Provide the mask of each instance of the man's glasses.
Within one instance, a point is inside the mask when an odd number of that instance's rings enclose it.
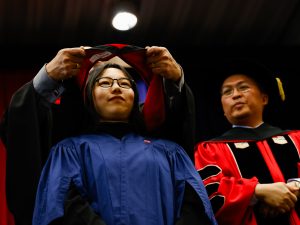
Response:
[[[233,95],[234,94],[234,90],[237,90],[239,92],[244,93],[248,92],[251,88],[250,85],[243,83],[244,84],[240,84],[234,87],[232,86],[224,87],[221,91],[221,95],[225,97],[229,97]]]
[[[132,88],[132,82],[134,82],[130,79],[126,78],[113,79],[109,77],[101,77],[97,79],[96,78],[96,82],[100,87],[105,88],[109,88],[113,86],[115,80],[116,81],[117,81],[118,86],[125,89],[129,89]]]

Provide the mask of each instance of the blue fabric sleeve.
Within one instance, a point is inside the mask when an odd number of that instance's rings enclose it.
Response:
[[[66,198],[71,182],[73,182],[80,193],[84,196],[86,192],[83,187],[83,183],[81,173],[78,156],[75,150],[72,146],[60,145],[58,144],[51,149],[50,155],[43,169],[40,179],[36,197],[35,206],[32,225],[46,225],[55,219],[64,216],[64,202]]]
[[[58,82],[49,77],[46,70],[46,63],[40,70],[34,78],[33,81],[33,85],[35,90],[49,102],[51,103],[55,102],[55,100],[59,98],[64,91],[64,88],[62,82]]]
[[[217,225],[209,198],[202,180],[199,174],[196,170],[191,160],[184,150],[179,145],[173,160],[174,173],[176,182],[176,192],[180,195],[177,198],[177,205],[176,209],[177,209],[176,215],[179,217],[182,204],[185,186],[186,181],[195,191],[199,197],[199,200],[201,200],[205,209],[205,211],[212,224]]]

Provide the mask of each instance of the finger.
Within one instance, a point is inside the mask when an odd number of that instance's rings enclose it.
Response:
[[[156,68],[160,66],[158,62],[152,61],[154,62],[149,62],[148,65],[150,68]]]
[[[84,58],[82,57],[80,57],[72,55],[72,56],[69,57],[68,64],[69,64],[71,69],[80,69],[82,67],[84,60]]]
[[[78,63],[75,64],[75,69],[80,69],[81,67],[82,66]]]
[[[286,208],[284,209],[288,211],[296,206],[295,205],[295,204],[297,200],[297,197],[295,196],[293,196],[287,200],[285,204],[283,204],[283,207]]]
[[[162,48],[163,47],[154,46],[150,46],[152,47],[147,48],[146,54],[148,57],[160,55]]]
[[[156,63],[152,63],[151,65],[150,63],[150,67],[153,74],[161,75],[164,74],[165,69],[163,69],[160,65]]]
[[[68,53],[72,56],[79,57],[81,58],[85,57],[85,49],[81,47],[76,47],[78,48],[70,48],[68,49]]]
[[[68,78],[72,78],[78,76],[78,75],[80,71],[80,69],[71,69],[73,70],[69,71],[68,76]]]
[[[275,210],[280,214],[283,214],[289,211],[289,207],[286,205],[281,205],[280,207]]]
[[[268,215],[271,217],[275,217],[279,215],[281,213],[279,211],[272,209],[270,210]]]
[[[296,181],[292,182],[291,182],[287,184],[289,189],[293,192],[298,191],[300,190],[300,182]]]
[[[79,63],[73,63],[69,66],[71,66],[71,68],[68,72],[68,73],[67,77],[70,78],[76,77],[79,73],[81,68],[81,64]]]
[[[297,202],[297,198],[296,194],[292,193],[291,194],[290,200],[293,204],[293,205]]]
[[[89,49],[93,47],[90,46],[80,46],[81,49]]]

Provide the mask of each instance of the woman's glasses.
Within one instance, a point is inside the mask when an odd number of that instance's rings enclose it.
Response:
[[[104,88],[108,88],[112,87],[115,81],[117,81],[118,86],[125,89],[129,89],[132,88],[132,83],[133,81],[131,79],[125,78],[114,79],[109,77],[101,77],[97,79],[96,78],[96,82],[100,87]]]

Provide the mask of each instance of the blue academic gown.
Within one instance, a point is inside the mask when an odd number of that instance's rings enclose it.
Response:
[[[33,219],[33,225],[45,225],[64,215],[64,204],[71,182],[74,183],[81,195],[89,201],[92,208],[109,225],[173,225],[180,214],[186,182],[196,191],[212,224],[216,224],[208,197],[202,181],[193,164],[183,149],[175,143],[167,140],[148,139],[132,133],[124,136],[120,139],[108,134],[84,135],[78,137],[65,139],[53,147],[42,173],[38,188]]]

